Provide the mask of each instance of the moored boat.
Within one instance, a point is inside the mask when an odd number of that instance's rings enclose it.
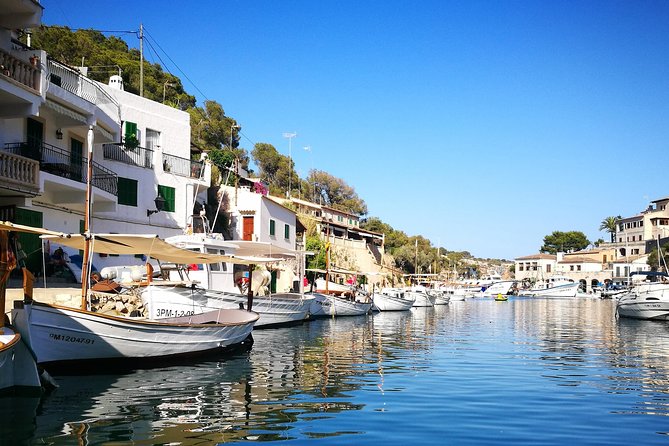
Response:
[[[621,317],[640,319],[665,320],[669,320],[669,276],[663,272],[636,272],[631,274],[633,285],[627,292],[618,296],[616,307],[617,314]]]
[[[372,294],[372,298],[374,305],[374,307],[380,311],[404,311],[408,310],[412,307],[416,297],[407,294],[403,291],[399,289],[385,288],[380,291]]]
[[[306,295],[314,297],[311,303],[310,313],[312,317],[345,316],[357,316],[367,314],[372,308],[372,300],[367,298],[360,300],[354,296],[349,297],[318,293],[309,293]]]

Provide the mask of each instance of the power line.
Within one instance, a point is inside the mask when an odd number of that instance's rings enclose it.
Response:
[[[149,33],[145,27],[144,29],[146,35],[150,37],[156,45],[168,59],[169,59],[179,72],[183,74],[183,75],[204,98],[207,102],[209,99],[188,76],[174,61],[162,48]]]

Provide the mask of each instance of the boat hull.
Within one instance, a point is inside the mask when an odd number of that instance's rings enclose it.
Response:
[[[312,293],[313,299],[311,303],[310,313],[312,317],[350,316],[357,316],[367,314],[371,309],[373,303],[365,303],[347,299],[332,295],[327,295],[319,293]]]
[[[4,394],[16,391],[40,392],[41,387],[40,379],[36,364],[28,349],[21,339],[21,335],[10,326],[0,327],[0,394]]]
[[[557,298],[574,298],[578,295],[579,283],[573,283],[564,285],[560,285],[549,288],[536,290],[529,290],[522,293],[523,295],[528,296],[534,297]]]
[[[415,299],[406,297],[395,296],[383,293],[374,293],[372,296],[374,304],[374,307],[381,311],[403,311],[410,310],[413,305]]]
[[[622,317],[638,319],[661,320],[669,320],[669,284],[651,283],[637,286],[632,290],[620,296],[616,304],[617,314]]]
[[[414,300],[413,307],[433,307],[435,304],[435,297],[429,295],[423,292],[406,291],[405,293],[409,294]]]
[[[165,358],[199,354],[227,348],[244,341],[251,333],[254,324],[258,318],[257,314],[241,310],[219,310],[219,315],[212,315],[213,320],[199,316],[196,323],[188,323],[189,317],[172,319],[163,322],[111,316],[70,308],[44,304],[31,303],[12,310],[12,321],[34,352],[39,364],[62,363],[76,361]]]
[[[184,287],[170,287],[153,285],[146,288],[142,293],[142,301],[149,307],[149,318],[158,320],[175,315],[197,314],[219,309],[236,309],[247,306],[248,297],[238,294]],[[259,318],[253,328],[260,328],[292,324],[304,321],[308,316],[313,298],[295,293],[282,293],[269,296],[253,296],[252,311],[259,313]]]

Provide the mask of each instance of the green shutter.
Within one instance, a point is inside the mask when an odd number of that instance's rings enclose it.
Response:
[[[125,125],[125,130],[124,134],[126,138],[129,136],[137,137],[137,124],[126,120]]]
[[[290,240],[290,226],[287,224],[285,224],[284,233],[284,238],[288,240],[289,238]]]
[[[275,234],[275,221],[271,219],[270,218],[269,227],[269,234],[270,236],[274,236]]]
[[[158,188],[158,194],[165,199],[165,207],[164,211],[169,212],[175,212],[175,188],[167,186],[163,186],[159,185]]]
[[[120,177],[118,177],[118,204],[132,206],[137,207],[137,201],[138,181],[136,180]]]

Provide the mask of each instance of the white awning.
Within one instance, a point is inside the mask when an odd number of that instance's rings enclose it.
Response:
[[[5,221],[0,221],[0,230],[29,233],[52,236],[54,238],[67,238],[71,235],[64,233],[50,230],[42,228],[26,226]]]
[[[136,235],[124,234],[93,234],[91,241],[91,251],[99,253],[122,255],[130,255],[143,254],[158,260],[178,264],[193,264],[225,262],[249,265],[254,264],[277,262],[281,260],[280,258],[248,256],[207,254],[177,247],[166,242],[153,234]],[[81,251],[85,248],[85,237],[81,234],[74,234],[67,238],[62,238],[46,235],[41,237]]]
[[[46,106],[59,114],[64,116],[76,122],[84,125],[88,125],[88,119],[82,114],[72,110],[57,103],[53,101],[47,100],[45,103]]]

